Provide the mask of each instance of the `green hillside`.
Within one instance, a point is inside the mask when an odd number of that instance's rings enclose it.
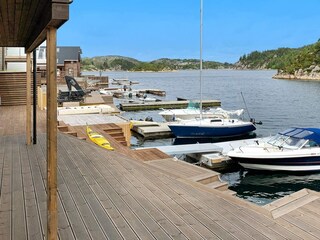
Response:
[[[143,62],[132,58],[119,56],[101,56],[99,57],[87,58],[83,58],[81,65],[82,70],[86,71],[107,70],[112,70],[135,71],[165,71],[180,70],[195,69],[199,69],[199,59],[172,59],[164,58],[148,62]],[[203,69],[216,69],[233,68],[233,65],[228,63],[221,63],[213,61],[203,61]]]
[[[316,42],[316,43],[299,48],[280,48],[276,50],[269,50],[261,52],[255,51],[247,55],[243,55],[235,65],[237,69],[277,69],[279,74],[284,75],[293,75],[289,78],[301,78],[305,77],[303,76],[316,77],[318,75],[320,67],[320,41]]]
[[[211,61],[203,61],[203,69],[273,69],[278,70],[277,78],[289,78],[312,79],[320,79],[320,41],[317,42],[300,48],[281,48],[274,50],[269,50],[260,52],[256,51],[241,56],[238,62],[234,64]],[[120,56],[99,56],[101,57],[83,58],[81,67],[83,71],[112,70],[135,71],[165,71],[180,70],[199,69],[199,59],[175,59],[163,58],[148,62],[145,62],[132,58]]]

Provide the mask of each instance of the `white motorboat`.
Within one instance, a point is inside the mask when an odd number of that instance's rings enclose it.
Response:
[[[254,144],[238,148],[228,153],[228,156],[237,161],[242,166],[247,169],[262,170],[287,171],[320,171],[320,128],[291,128],[280,133],[266,141],[258,141]]]
[[[188,107],[184,109],[167,109],[160,112],[159,113],[165,120],[169,122],[179,120],[183,120],[199,118],[200,116],[200,108],[196,106],[192,103],[189,103]],[[221,108],[213,108],[209,109],[203,109],[202,112],[202,118],[221,118],[228,119],[234,117],[238,117],[239,119],[241,115],[243,115],[244,110],[242,109],[232,111],[228,111]]]

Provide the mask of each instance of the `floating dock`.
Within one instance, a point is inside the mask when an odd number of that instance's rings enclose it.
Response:
[[[167,124],[168,123],[161,123],[145,121],[132,121],[132,131],[139,134],[140,135],[145,139],[153,139],[168,138],[173,137],[173,135],[170,129]]]
[[[166,91],[158,89],[142,89],[144,90],[139,90],[140,93],[144,93],[151,94],[159,96],[166,96]]]
[[[248,139],[229,141],[213,143],[198,143],[194,144],[174,145],[153,147],[171,156],[185,154],[190,158],[196,161],[201,165],[203,165],[214,170],[219,170],[223,169],[228,168],[235,165],[235,162],[227,156],[228,152],[238,147],[247,145],[252,144],[258,140],[262,140],[264,138],[251,138],[253,139]]]
[[[157,102],[139,103],[121,103],[119,108],[123,111],[132,111],[149,110],[168,109],[187,108],[189,101],[161,101]],[[205,108],[206,107],[217,107],[221,106],[221,101],[217,100],[203,100],[201,105]],[[199,102],[199,100],[197,100],[193,102]]]

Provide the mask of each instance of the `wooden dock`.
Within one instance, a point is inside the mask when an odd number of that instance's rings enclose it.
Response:
[[[119,108],[123,111],[133,111],[148,110],[169,109],[187,108],[189,101],[157,101],[159,102],[155,102],[139,103],[138,104],[132,103],[121,103]],[[206,107],[216,107],[221,106],[221,101],[217,100],[203,100],[201,105],[205,108]],[[196,102],[200,102],[198,101],[193,101]]]
[[[305,189],[263,207],[255,205],[231,195],[225,183],[220,182],[217,173],[180,161],[141,150],[139,154],[148,161],[141,161],[130,155],[130,150],[116,151],[110,152],[90,143],[62,133],[58,133],[58,239],[202,239],[320,239],[320,233],[320,193]],[[38,145],[25,145],[24,122],[24,108],[14,107],[0,107],[0,239],[46,239],[46,136],[39,122]],[[40,113],[39,118],[42,118],[44,113]]]
[[[170,129],[167,124],[168,123],[163,123],[144,121],[132,121],[132,131],[138,134],[144,138],[145,140],[148,139],[155,139],[168,138],[173,137],[173,135]]]

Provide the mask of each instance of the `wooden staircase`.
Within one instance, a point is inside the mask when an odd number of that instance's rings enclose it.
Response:
[[[237,194],[235,192],[228,189],[228,183],[221,180],[220,177],[220,173],[197,166],[180,160],[176,160],[171,157],[171,158],[155,160],[145,161],[145,163],[150,165],[156,168],[160,171],[162,171],[172,176],[181,180],[192,184],[196,187],[202,186],[205,186],[211,189],[215,189],[227,194],[233,195]]]
[[[104,124],[100,126],[98,125],[94,127],[96,127],[100,129],[102,129],[102,131],[106,133],[105,137],[109,140],[110,137],[117,142],[124,146],[128,146],[128,145],[121,127],[120,127],[115,124]],[[78,138],[78,139],[85,140],[89,140],[86,133],[86,126],[72,126],[68,125],[63,122],[58,122],[58,130],[66,134],[71,135]]]
[[[111,123],[112,124],[108,124],[108,128],[104,127],[102,130],[105,132],[120,143],[124,146],[128,146],[126,139],[123,132],[122,128],[115,124]]]

